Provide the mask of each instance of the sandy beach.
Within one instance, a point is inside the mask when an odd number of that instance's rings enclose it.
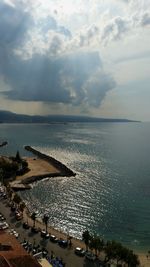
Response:
[[[25,179],[33,176],[46,175],[54,174],[58,174],[61,172],[58,169],[51,164],[44,160],[36,157],[29,158],[28,156],[28,158],[24,158],[27,162],[28,163],[28,167],[30,170],[30,171],[21,176],[16,176],[16,180],[21,180],[21,181],[25,180]]]

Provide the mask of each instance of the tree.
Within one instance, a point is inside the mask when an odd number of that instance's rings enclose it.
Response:
[[[13,203],[14,201],[17,206],[18,207],[21,202],[22,201],[20,196],[17,194],[15,194],[13,198]]]
[[[35,228],[36,215],[36,213],[34,211],[31,215],[31,219],[33,220],[33,228]]]
[[[89,242],[91,238],[90,234],[88,230],[85,230],[82,234],[82,239],[84,242],[86,246],[86,250],[88,250],[89,244]]]
[[[49,219],[49,215],[48,214],[44,214],[43,219],[42,218],[44,225],[45,223],[46,230],[46,234],[47,232],[48,223]]]
[[[3,182],[4,176],[3,169],[4,168],[0,167],[0,181],[2,184],[3,186]]]
[[[17,151],[15,159],[18,163],[21,163],[22,161],[22,159],[21,159],[19,151]]]
[[[22,215],[26,206],[24,202],[21,202],[19,207],[21,212],[22,212]]]
[[[105,248],[104,252],[105,250],[105,263],[109,262],[111,259],[115,259],[115,254],[114,245],[114,241],[108,241],[106,244]]]
[[[13,191],[10,186],[8,182],[5,186],[7,194],[8,197],[10,202],[11,202],[13,194]]]
[[[125,260],[128,265],[128,267],[135,267],[139,266],[139,260],[137,255],[133,253],[133,251],[132,250],[128,250],[126,257],[126,260]]]
[[[96,236],[92,236],[90,239],[89,246],[90,248],[95,250],[95,254],[97,255],[99,251],[99,254],[104,248],[104,240],[100,238],[101,237],[94,235]]]

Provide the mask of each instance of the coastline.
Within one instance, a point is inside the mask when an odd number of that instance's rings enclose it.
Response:
[[[77,174],[75,173],[65,165],[61,162],[52,157],[42,153],[35,149],[30,146],[25,146],[24,148],[28,151],[35,155],[39,158],[45,161],[46,161],[59,171],[59,175],[61,176],[65,176],[69,177],[74,176]]]
[[[85,245],[83,241],[74,237],[70,236],[68,235],[70,234],[65,233],[60,230],[54,228],[53,226],[49,225],[48,224],[48,229],[47,227],[48,233],[49,233],[56,236],[56,237],[61,238],[67,240],[68,237],[71,237],[72,243],[73,248],[80,247],[84,248],[85,250]],[[31,214],[28,209],[28,207],[26,207],[24,211],[23,217],[23,221],[28,223],[32,228],[33,225],[33,220],[31,218]],[[41,230],[45,229],[45,225],[44,224],[41,220],[37,218],[36,220],[35,227],[41,229]]]
[[[22,179],[20,175],[20,180],[24,180],[23,183],[27,185],[35,181],[36,181],[40,180],[46,177],[67,176],[73,176],[69,174],[73,172],[70,170],[64,165],[53,158],[44,154],[43,154],[36,150],[31,147],[30,146],[27,150],[31,152],[38,157],[40,161],[45,162],[43,161],[48,162],[48,164],[57,169],[54,172],[42,174],[37,174],[37,169],[35,175],[34,177],[34,175],[27,178],[26,179]],[[139,251],[134,250],[134,251],[138,256],[142,267],[146,267],[150,266],[150,256],[148,259],[147,256],[147,252]],[[55,235],[59,238],[65,239],[66,240],[69,236],[68,234],[64,233],[59,230],[55,229],[54,227],[49,225],[48,228],[48,232],[51,234]],[[83,241],[82,240],[71,237],[73,248],[78,247],[84,248],[85,250],[85,245]],[[27,206],[24,212],[24,221],[29,223],[30,226],[33,226],[33,222],[31,218],[30,219],[31,214],[30,214],[28,209]],[[36,227],[41,229],[45,229],[45,226],[42,221],[41,221],[37,219],[36,222]],[[29,159],[33,160],[34,163],[38,160],[34,158],[27,158],[29,161]],[[60,170],[62,170],[62,172],[60,175]],[[67,171],[67,172],[64,171],[68,170]],[[75,174],[72,175],[75,176]]]
[[[11,188],[16,191],[31,189],[32,188],[31,184],[34,182],[41,180],[45,178],[49,178],[61,176],[62,177],[73,177],[77,174],[70,169],[61,162],[52,157],[42,153],[29,146],[25,146],[25,149],[35,155],[35,157],[29,158],[30,157],[25,158],[28,164],[29,172],[19,176],[16,176],[16,179],[10,183]]]
[[[82,247],[80,248],[86,249],[86,247],[83,241],[74,237],[70,236],[68,234],[56,229],[52,226],[48,225],[48,233],[49,233],[56,236],[56,237],[60,239],[60,238],[66,240],[70,237],[71,237],[72,247],[72,249],[75,249],[77,247]],[[133,250],[135,254],[137,254],[139,258],[140,262],[140,267],[149,267],[150,265],[150,254],[148,258],[147,255],[149,254],[143,251],[139,251]],[[33,222],[31,218],[31,215],[27,207],[26,207],[24,211],[23,221],[28,223],[31,227],[33,226]],[[37,219],[35,225],[36,227],[41,229],[41,230],[45,229],[45,226],[43,222]]]

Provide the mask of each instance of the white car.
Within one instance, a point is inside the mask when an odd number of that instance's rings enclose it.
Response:
[[[0,225],[0,229],[2,229],[3,230],[8,229],[9,225],[5,222],[1,222]]]

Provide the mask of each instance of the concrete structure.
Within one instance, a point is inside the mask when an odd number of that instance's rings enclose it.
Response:
[[[31,267],[41,267],[41,266],[37,261],[37,260],[28,254],[20,244],[15,237],[9,234],[4,231],[0,231],[0,267],[26,267],[24,266]]]

